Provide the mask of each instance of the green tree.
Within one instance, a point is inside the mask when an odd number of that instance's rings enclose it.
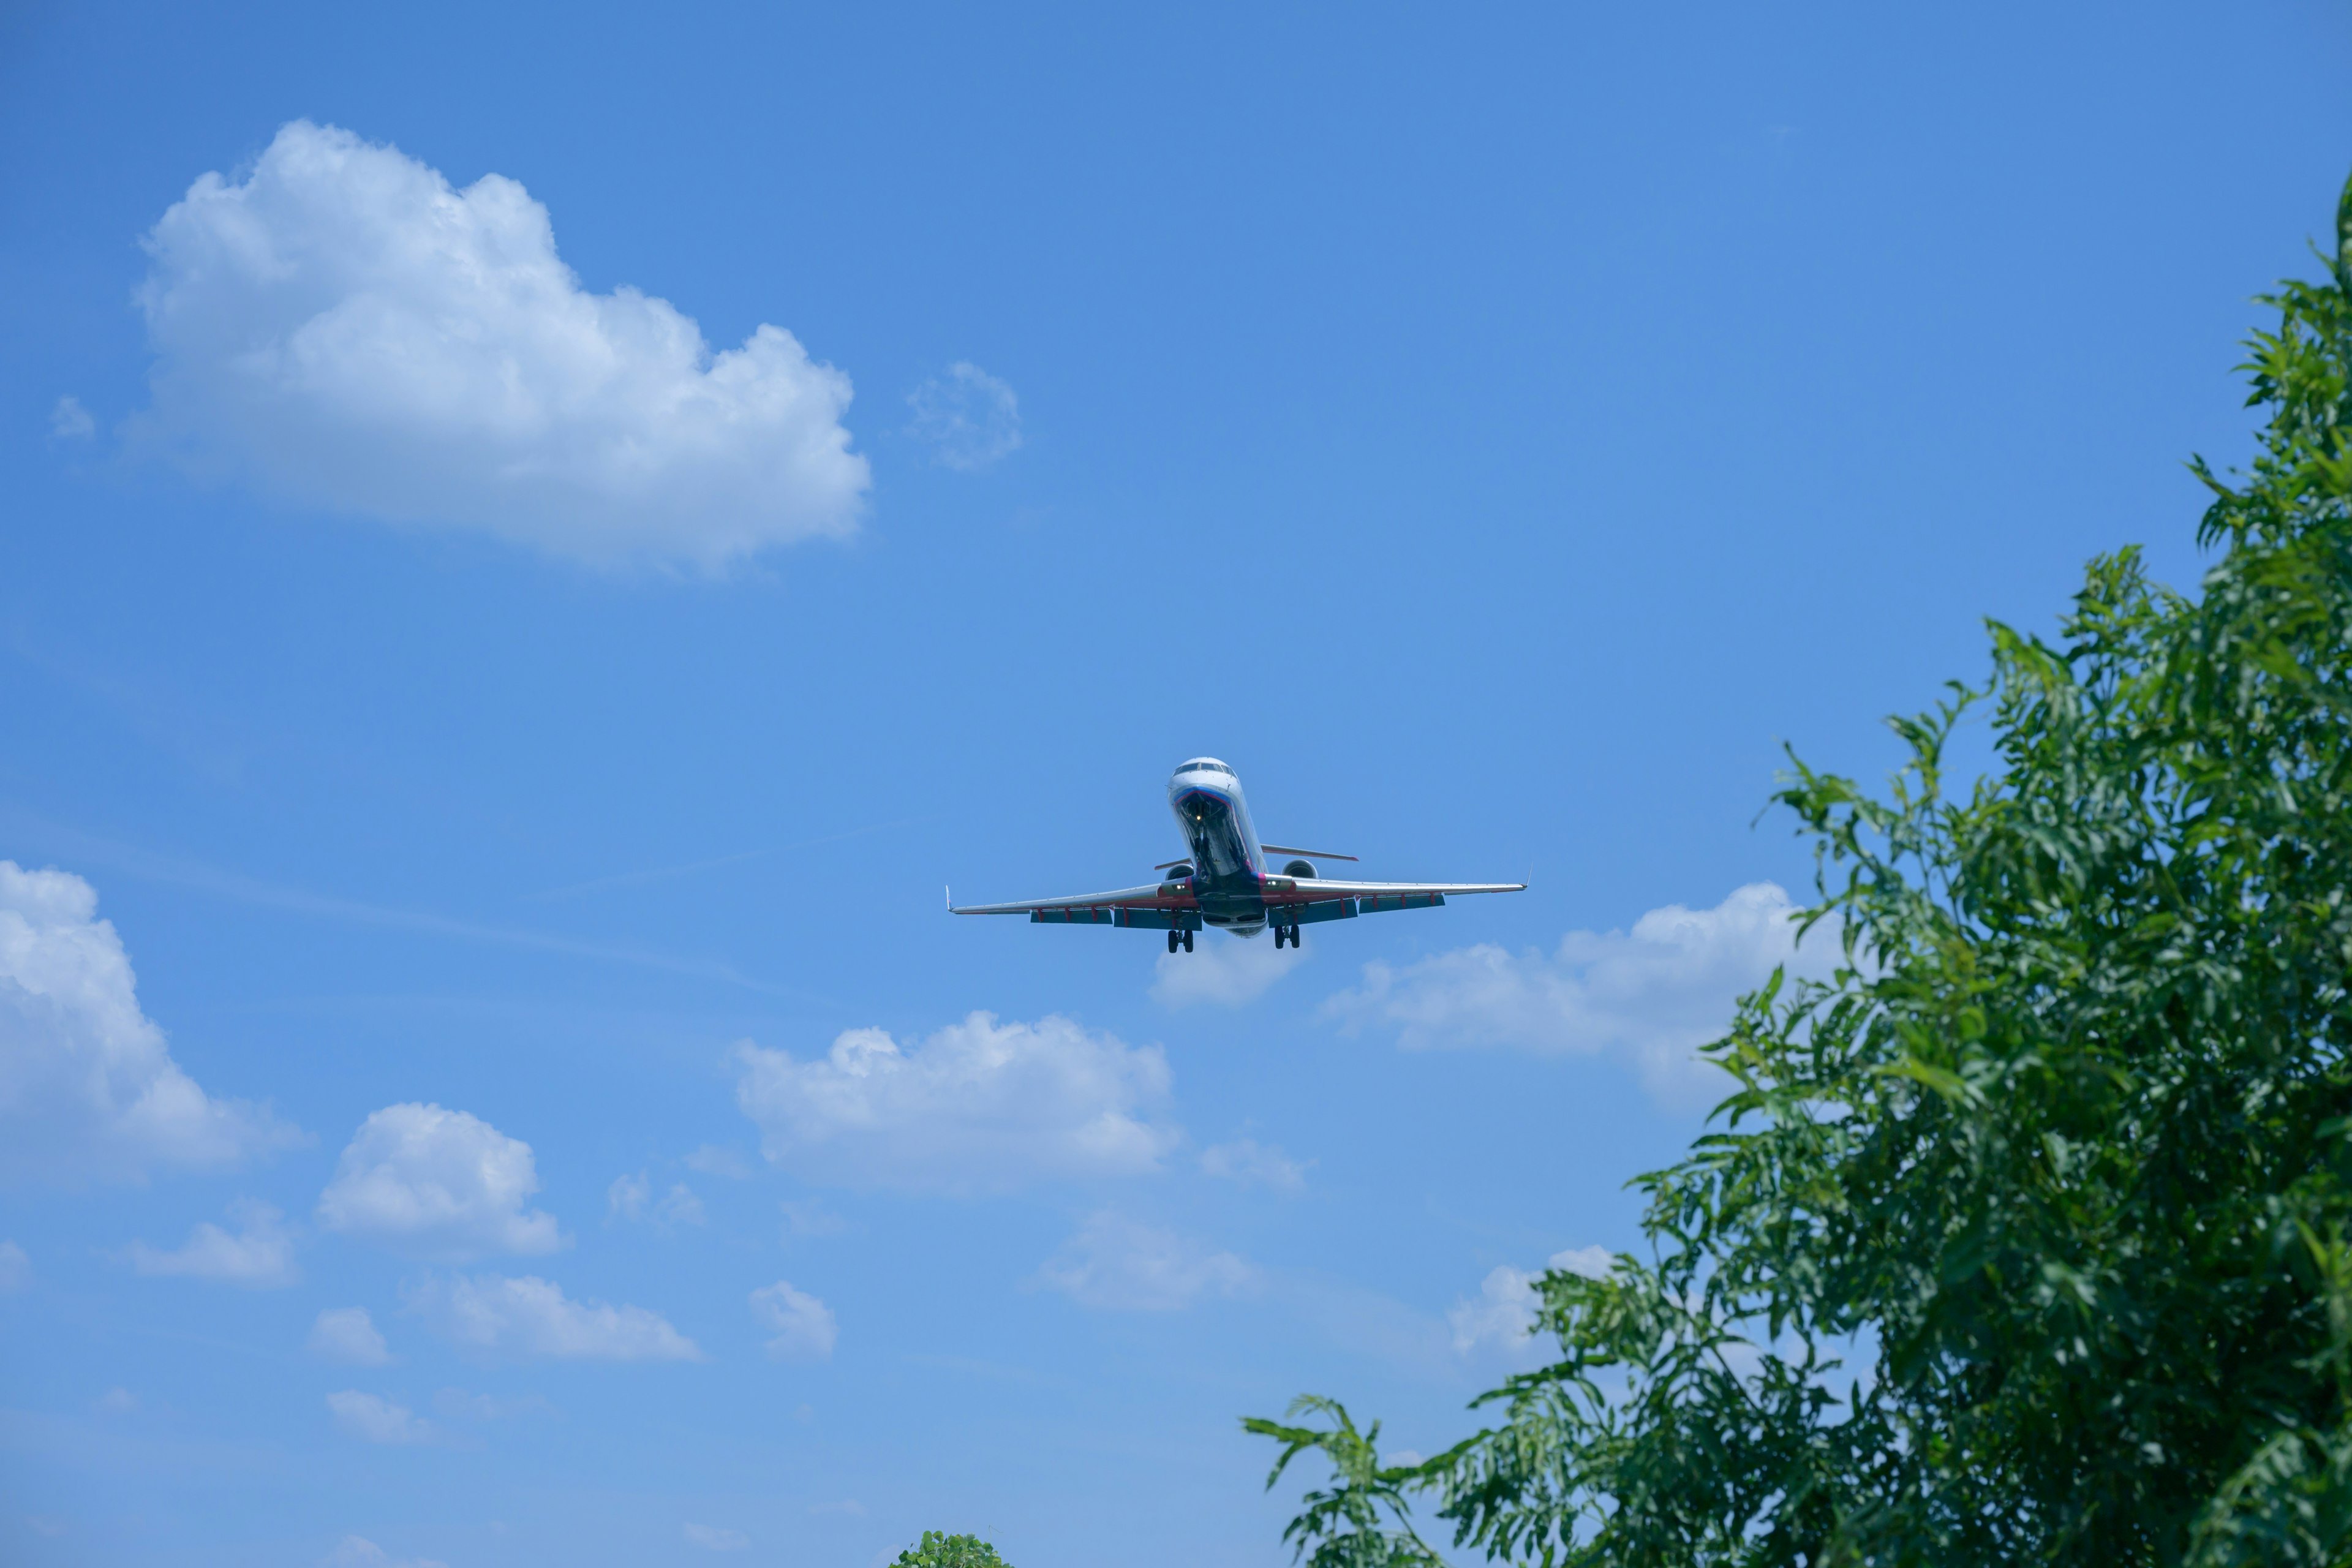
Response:
[[[2326,278],[2264,296],[2279,323],[2250,340],[2251,405],[2269,414],[2252,468],[2228,478],[2192,463],[2213,494],[2200,536],[2219,556],[2193,597],[2152,584],[2133,550],[2095,561],[2054,641],[1992,625],[1990,678],[1896,725],[1910,760],[1879,794],[1794,763],[1778,795],[1818,847],[1820,900],[1806,926],[1843,942],[1845,964],[1829,984],[1773,982],[1744,999],[1712,1054],[1737,1087],[1681,1163],[1644,1177],[1646,1257],[1620,1256],[1609,1279],[1546,1275],[1538,1320],[1562,1358],[1481,1396],[1493,1424],[1420,1467],[1381,1469],[1337,1405],[1313,1427],[1245,1425],[1336,1466],[1288,1536],[1316,1564],[1398,1561],[1415,1495],[1452,1526],[1454,1545],[1500,1560],[1550,1564],[2352,1563],[2352,183],[2346,185]],[[1962,788],[1944,770],[1956,725],[1986,716],[1998,764]]]
[[[992,1545],[973,1535],[949,1535],[935,1531],[925,1531],[918,1544],[905,1550],[895,1561],[892,1568],[1010,1568]]]

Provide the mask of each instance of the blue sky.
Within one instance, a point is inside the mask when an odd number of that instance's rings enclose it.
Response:
[[[1821,764],[1876,773],[1895,753],[1878,719],[1981,668],[1982,616],[2046,626],[2093,552],[2143,542],[2160,576],[2193,583],[2198,493],[2180,459],[2246,449],[2235,349],[2268,282],[2303,269],[2352,156],[2352,23],[2324,5],[2131,7],[1211,10],[1157,20],[1055,9],[12,8],[0,37],[0,1545],[25,1564],[874,1564],[929,1528],[983,1532],[1017,1565],[1277,1563],[1287,1504],[1236,1418],[1326,1392],[1426,1452],[1469,1430],[1462,1402],[1523,1358],[1524,1276],[1636,1240],[1628,1177],[1675,1156],[1706,1103],[1687,1049],[1777,958],[1811,861],[1764,802],[1785,741]],[[1528,879],[1529,892],[1312,931],[1297,956],[1216,936],[1176,960],[1150,934],[949,919],[940,903],[1124,886],[1179,850],[1160,787],[1176,761],[1207,752],[1236,766],[1266,835],[1360,855],[1373,876]]]

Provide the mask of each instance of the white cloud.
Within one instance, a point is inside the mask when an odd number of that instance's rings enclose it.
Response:
[[[1290,1159],[1278,1146],[1260,1143],[1248,1137],[1203,1149],[1199,1160],[1202,1172],[1210,1176],[1234,1181],[1242,1185],[1263,1185],[1278,1191],[1296,1192],[1303,1189],[1307,1164]]]
[[[945,376],[928,379],[908,394],[907,401],[913,415],[908,432],[933,446],[939,463],[965,472],[984,468],[1016,450],[1023,443],[1017,397],[1010,384],[966,361],[951,364]]]
[[[230,1215],[241,1227],[236,1236],[209,1222],[197,1224],[184,1246],[168,1252],[134,1240],[126,1250],[133,1268],[142,1275],[183,1277],[214,1280],[262,1289],[291,1286],[301,1277],[293,1258],[293,1237],[283,1227],[281,1212],[266,1204],[243,1199],[229,1205]]]
[[[429,1279],[409,1294],[409,1308],[424,1314],[440,1334],[461,1347],[488,1355],[601,1362],[701,1360],[699,1349],[658,1313],[640,1307],[572,1301],[556,1284],[540,1278],[481,1275]]]
[[[1257,1271],[1233,1252],[1215,1252],[1166,1230],[1144,1226],[1107,1211],[1093,1215],[1040,1270],[1042,1280],[1086,1306],[1111,1310],[1171,1310],[1187,1307],[1207,1293],[1229,1297],[1254,1290],[1258,1282]]]
[[[346,1535],[320,1563],[320,1568],[448,1568],[445,1563],[430,1559],[395,1560],[375,1543],[357,1535]]]
[[[73,395],[59,396],[52,410],[48,426],[52,438],[59,440],[85,440],[95,437],[95,423],[93,417]]]
[[[837,1340],[837,1324],[833,1311],[820,1300],[782,1280],[751,1292],[750,1301],[754,1315],[776,1334],[766,1342],[767,1353],[774,1360],[830,1360]]]
[[[1002,1025],[989,1013],[977,1012],[906,1050],[879,1028],[842,1033],[824,1059],[802,1062],[786,1052],[741,1045],[738,1103],[761,1130],[766,1157],[813,1179],[861,1186],[955,1192],[1003,1190],[1039,1179],[1131,1173],[1153,1170],[1181,1135],[1145,1118],[1167,1095],[1171,1075],[1158,1047],[1129,1047],[1108,1034],[1091,1034],[1064,1016]]]
[[[391,1358],[385,1340],[363,1307],[322,1310],[315,1321],[306,1343],[310,1354],[328,1360],[354,1365],[386,1365]]]
[[[552,1215],[523,1206],[539,1186],[531,1148],[472,1116],[433,1104],[401,1103],[370,1115],[341,1154],[335,1176],[318,1201],[317,1216],[325,1228],[379,1243],[407,1256],[451,1262],[496,1253],[539,1254],[557,1249],[562,1241]]]
[[[683,1539],[688,1542],[713,1552],[734,1552],[747,1549],[751,1544],[750,1536],[740,1531],[689,1522],[683,1526]]]
[[[459,191],[425,163],[337,128],[289,122],[241,181],[204,174],[145,237],[151,268],[139,294],[154,354],[152,410],[133,421],[133,440],[205,474],[240,477],[294,503],[397,521],[462,525],[599,565],[645,559],[715,569],[768,545],[852,531],[869,475],[839,421],[852,396],[847,377],[810,359],[791,332],[763,324],[740,347],[713,356],[693,319],[631,287],[593,295],[557,255],[549,212],[516,181],[493,174]]]
[[[96,918],[96,891],[81,878],[57,870],[28,871],[0,859],[0,1177],[35,1177],[70,1184],[89,1179],[142,1181],[151,1168],[222,1167],[252,1153],[300,1142],[300,1133],[273,1120],[265,1109],[209,1097],[173,1059],[162,1031],[140,1009],[131,964],[112,923]]]
[[[1482,1283],[1479,1298],[1461,1300],[1446,1313],[1456,1352],[1467,1354],[1487,1344],[1512,1351],[1522,1348],[1530,1336],[1538,1300],[1534,1286],[1538,1274],[1504,1265],[1492,1269]],[[1605,1278],[1611,1271],[1613,1258],[1605,1248],[1594,1246],[1555,1253],[1548,1261],[1548,1268],[1594,1278]]]
[[[699,1198],[683,1184],[674,1184],[659,1201],[654,1201],[647,1173],[642,1172],[633,1175],[625,1174],[616,1179],[608,1190],[608,1220],[648,1221],[666,1230],[679,1225],[703,1225],[707,1217]]]
[[[1233,1007],[1251,1003],[1303,962],[1304,949],[1275,949],[1269,941],[1225,938],[1206,942],[1198,952],[1160,954],[1150,994],[1171,1009],[1202,1004]]]
[[[373,1443],[391,1445],[415,1445],[431,1442],[436,1435],[431,1424],[415,1416],[410,1409],[373,1394],[356,1391],[342,1391],[326,1394],[326,1403],[341,1430]]]
[[[28,1256],[21,1247],[12,1240],[0,1240],[0,1295],[17,1293],[29,1288],[33,1278],[33,1270]]]
[[[138,1408],[139,1401],[127,1388],[117,1386],[110,1388],[95,1402],[97,1408],[107,1414],[127,1414]]]
[[[1791,974],[1825,979],[1842,960],[1838,932],[1826,920],[1797,948],[1794,907],[1779,885],[1759,882],[1738,889],[1713,909],[1694,910],[1675,904],[1648,911],[1626,932],[1571,931],[1549,957],[1531,950],[1517,956],[1486,943],[1433,956],[1397,970],[1377,962],[1365,966],[1361,986],[1329,998],[1324,1013],[1351,1028],[1370,1023],[1394,1026],[1406,1049],[1505,1046],[1560,1054],[1622,1053],[1632,1059],[1653,1095],[1676,1105],[1699,1102],[1721,1092],[1725,1080],[1696,1050],[1726,1032],[1736,996],[1762,984],[1776,964],[1786,964]]]

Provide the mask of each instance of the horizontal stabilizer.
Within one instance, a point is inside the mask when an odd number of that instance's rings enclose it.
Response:
[[[1353,862],[1358,861],[1359,858],[1341,854],[1265,844],[1260,847],[1265,854],[1297,856],[1318,859],[1340,860]]]

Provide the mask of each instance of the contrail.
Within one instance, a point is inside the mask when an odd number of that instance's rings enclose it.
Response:
[[[856,828],[782,846],[746,851],[667,867],[605,877],[523,896],[530,901],[552,900],[604,889],[635,886],[690,875],[697,872],[847,840],[931,819],[936,814],[927,814]]]
[[[11,836],[47,842],[75,858],[141,879],[189,889],[239,902],[329,919],[456,940],[610,963],[725,984],[765,994],[814,1002],[838,1009],[843,1005],[831,998],[756,979],[723,963],[452,918],[429,911],[390,907],[270,883],[177,857],[159,855],[48,821],[20,807],[9,807]]]

